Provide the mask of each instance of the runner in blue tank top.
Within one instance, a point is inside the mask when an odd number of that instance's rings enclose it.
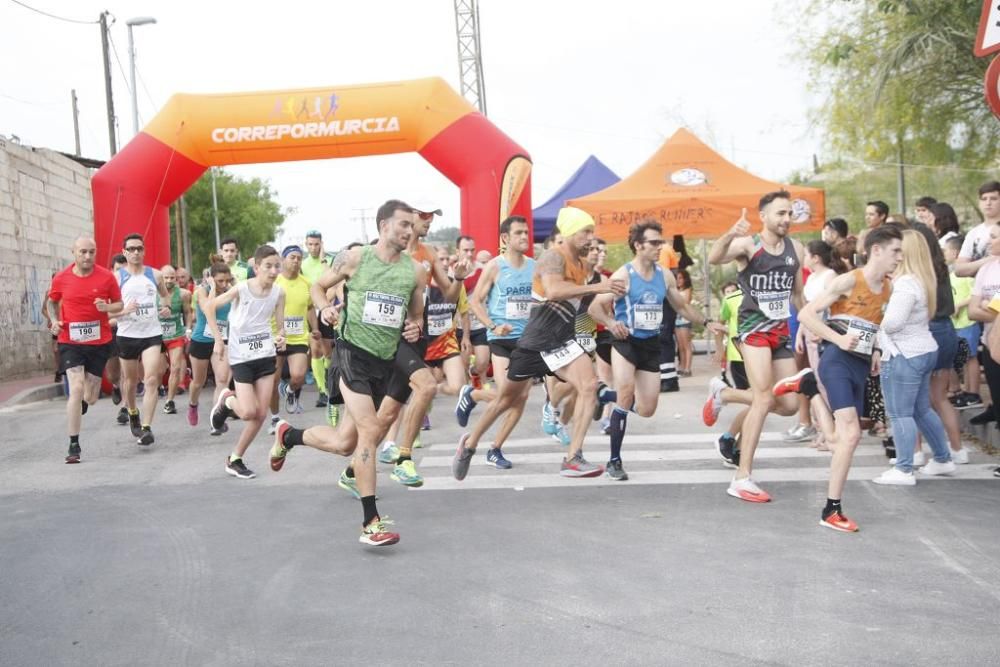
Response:
[[[494,372],[493,376],[500,392],[506,383],[510,357],[528,321],[532,306],[531,294],[535,263],[533,259],[524,255],[531,243],[526,219],[512,215],[500,225],[501,244],[506,246],[505,252],[487,263],[469,300],[470,309],[480,321],[486,324]],[[507,415],[496,435],[493,445],[487,454],[487,461],[499,469],[509,469],[513,465],[502,455],[501,446],[520,418],[520,412],[512,410]],[[470,415],[480,398],[471,385],[465,385],[459,395],[456,412],[459,425],[466,427]]]
[[[663,270],[657,263],[664,241],[661,225],[653,220],[646,220],[630,226],[628,244],[635,257],[616,271],[611,278],[627,281],[626,294],[618,297],[607,293],[596,297],[588,310],[593,318],[608,329],[614,337],[611,362],[613,382],[617,395],[616,405],[611,415],[611,451],[605,474],[610,478],[619,482],[629,479],[622,466],[621,453],[628,411],[632,411],[642,417],[651,417],[656,410],[659,394],[659,334],[665,298],[679,312],[693,322],[705,324],[707,319],[681,296],[672,273]],[[601,413],[595,413],[596,420]]]
[[[739,452],[719,450],[725,461],[740,466],[727,491],[729,495],[750,502],[769,502],[770,496],[751,479],[753,459],[765,418],[772,411],[784,416],[796,414],[798,407],[797,397],[789,394],[776,398],[771,391],[775,378],[788,377],[796,372],[796,364],[788,344],[788,319],[792,304],[799,311],[803,308],[801,267],[803,262],[803,245],[788,236],[793,216],[791,194],[785,191],[766,193],[759,201],[759,214],[763,227],[759,236],[754,237],[745,210],[733,227],[713,244],[709,253],[709,263],[720,265],[735,261],[739,270],[738,281],[743,289],[744,300],[738,315],[739,344],[751,390],[743,391],[727,388],[721,379],[713,378],[705,412],[712,422],[724,403],[738,402],[751,405],[743,422]]]

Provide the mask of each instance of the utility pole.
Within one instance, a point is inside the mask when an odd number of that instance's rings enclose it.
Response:
[[[71,99],[73,118],[73,122],[75,145],[75,156],[81,156],[81,150],[79,124],[79,118],[78,101],[75,89],[71,89]]]
[[[117,154],[115,119],[112,89],[112,85],[109,50],[109,28],[107,20],[109,12],[105,11],[100,14],[100,23],[102,44],[107,113],[110,148],[110,156],[112,157]]]
[[[209,167],[211,174],[212,195],[213,207],[214,230],[215,236],[215,245],[216,249],[221,249],[220,236],[220,232],[218,214],[217,187],[216,186],[216,172],[215,167]]]
[[[904,157],[903,140],[900,136],[897,146],[898,167],[897,178],[897,192],[899,211],[905,218],[906,214],[906,195],[905,188]]]
[[[456,34],[460,75],[460,93],[469,101],[485,116],[487,112],[485,86],[481,53],[479,8],[478,0],[454,0],[455,12]]]
[[[355,208],[354,210],[359,214],[351,219],[354,222],[359,222],[361,226],[363,243],[368,244],[369,240],[367,229],[367,224],[368,218],[367,214],[368,208]]]

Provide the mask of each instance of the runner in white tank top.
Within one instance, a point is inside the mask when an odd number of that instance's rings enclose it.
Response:
[[[160,358],[162,342],[162,327],[158,317],[171,315],[169,306],[161,306],[161,297],[168,295],[159,270],[144,266],[145,244],[141,234],[130,234],[124,239],[123,248],[127,264],[116,273],[125,307],[123,313],[117,317],[117,336],[118,354],[121,360],[122,384],[131,432],[139,445],[148,446],[154,443],[151,425],[156,409],[160,379]],[[141,416],[136,404],[140,360],[142,364],[145,390]]]
[[[276,352],[285,348],[284,308],[286,299],[283,290],[274,283],[280,272],[281,258],[273,247],[264,244],[255,253],[256,275],[202,305],[207,327],[212,333],[215,341],[214,354],[220,357],[227,351],[236,392],[227,389],[220,394],[211,412],[212,434],[219,435],[226,430],[225,420],[235,416],[243,421],[244,427],[233,451],[226,461],[226,472],[238,478],[251,479],[256,476],[241,460],[266,418],[275,379]],[[232,303],[228,318],[228,346],[223,344],[216,317],[216,309],[228,303]],[[277,330],[272,335],[271,318],[277,323]]]

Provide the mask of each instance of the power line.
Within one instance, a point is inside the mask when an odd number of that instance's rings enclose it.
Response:
[[[120,60],[115,43],[109,32],[109,41],[120,72],[123,78],[123,82],[127,90],[131,96],[131,89],[128,78],[124,70],[124,68]]]
[[[44,16],[58,20],[70,23],[87,25],[98,24],[98,20],[88,21],[75,19],[59,16],[30,6],[19,0],[10,0],[15,4]]]
[[[137,64],[136,68],[136,72],[138,80],[144,92],[154,111],[158,108],[158,106],[153,99],[151,94],[148,89],[140,70]]]
[[[51,106],[55,106],[65,104],[62,102],[42,102],[25,100],[12,96],[6,94],[0,93],[0,98],[6,99],[23,104],[42,107]]]

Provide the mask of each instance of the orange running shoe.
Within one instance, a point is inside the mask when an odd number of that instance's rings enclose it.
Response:
[[[771,498],[769,494],[761,489],[751,478],[739,479],[734,478],[727,490],[727,493],[732,496],[748,502],[759,503],[763,503],[770,502]]]
[[[814,384],[816,379],[808,377],[813,375],[812,369],[806,368],[791,376],[779,380],[773,387],[773,392],[774,396],[780,396],[790,393],[802,393],[802,388],[804,383],[809,381],[807,378],[811,379]]]
[[[848,518],[838,511],[832,513],[828,516],[820,520],[820,525],[842,532],[857,532],[859,529],[856,523]]]

